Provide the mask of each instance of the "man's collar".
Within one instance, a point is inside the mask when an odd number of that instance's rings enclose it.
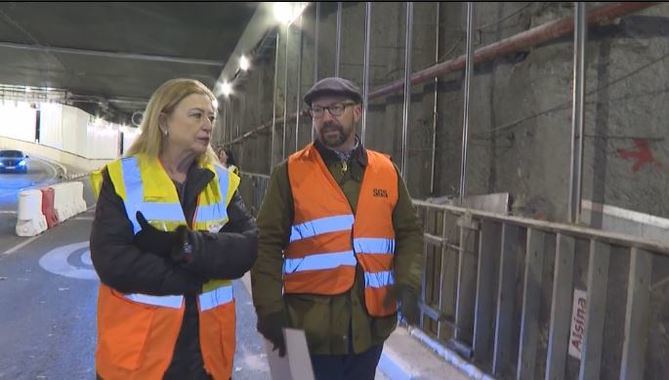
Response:
[[[326,163],[336,162],[340,160],[338,156],[334,151],[329,148],[325,146],[317,139],[314,141],[314,145],[321,156]],[[358,161],[361,166],[366,166],[368,161],[367,156],[366,150],[363,146],[358,137],[356,135],[357,147],[352,151],[351,157]]]

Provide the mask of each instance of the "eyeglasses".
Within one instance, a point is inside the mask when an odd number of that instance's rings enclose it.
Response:
[[[355,105],[356,103],[349,102],[347,103],[339,103],[324,107],[325,106],[313,106],[308,110],[312,118],[323,118],[326,109],[332,116],[336,117],[341,116],[345,111],[347,106]]]

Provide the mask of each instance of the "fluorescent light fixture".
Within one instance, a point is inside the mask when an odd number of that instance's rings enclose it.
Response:
[[[287,25],[291,24],[304,10],[308,4],[308,2],[275,2],[273,7],[273,11],[276,21],[282,24]]]
[[[248,58],[244,55],[243,54],[240,58],[239,65],[240,69],[244,71],[247,71],[250,67],[250,62]]]
[[[228,82],[223,82],[221,86],[221,91],[223,95],[227,97],[231,95],[232,93],[232,85]]]
[[[274,16],[277,21],[282,24],[288,24],[291,22],[292,14],[292,7],[291,3],[285,2],[275,2],[273,10]]]

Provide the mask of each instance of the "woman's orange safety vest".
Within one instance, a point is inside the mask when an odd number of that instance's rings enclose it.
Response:
[[[156,296],[144,294],[123,294],[101,283],[98,294],[96,369],[99,376],[105,380],[162,379],[171,361],[178,334],[180,330],[185,308],[185,300],[183,295]],[[128,219],[132,222],[135,235],[141,230],[135,215],[136,211],[141,211],[152,225],[163,230],[173,230],[179,225],[188,224],[192,229],[217,231],[228,221],[227,207],[239,183],[239,178],[222,167],[210,165],[206,167],[215,173],[215,177],[198,197],[197,207],[193,221],[187,223],[174,186],[157,158],[150,158],[140,154],[115,161],[107,165],[108,171],[116,192],[123,199]],[[197,299],[199,311],[199,339],[205,370],[216,380],[230,378],[235,347],[235,307],[231,281],[225,280],[212,280],[205,284]],[[99,192],[101,177],[97,172],[90,177]]]
[[[392,213],[398,198],[398,176],[392,163],[384,154],[367,150],[368,163],[365,169],[358,199],[355,216],[346,197],[330,173],[315,147],[312,144],[288,157],[288,176],[294,202],[294,218],[288,246],[284,252],[283,275],[285,293],[306,293],[324,295],[340,294],[350,289],[354,282],[356,265],[360,265],[364,273],[364,296],[367,312],[374,317],[390,316],[396,312],[397,306],[391,291],[394,282],[393,265],[395,246],[395,236],[392,221]]]

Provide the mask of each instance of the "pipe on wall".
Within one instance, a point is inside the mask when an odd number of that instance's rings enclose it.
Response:
[[[473,54],[473,63],[477,64],[489,61],[501,56],[522,50],[568,35],[574,31],[574,22],[573,17],[568,17],[552,21],[504,39],[476,50]],[[646,2],[627,2],[601,6],[591,10],[588,14],[586,19],[588,25],[602,24],[627,14],[647,8],[658,3]],[[430,82],[434,77],[465,69],[466,54],[462,56],[437,64],[412,74],[411,79],[412,85]],[[378,88],[370,94],[370,99],[389,95],[403,89],[404,81],[398,80]]]

